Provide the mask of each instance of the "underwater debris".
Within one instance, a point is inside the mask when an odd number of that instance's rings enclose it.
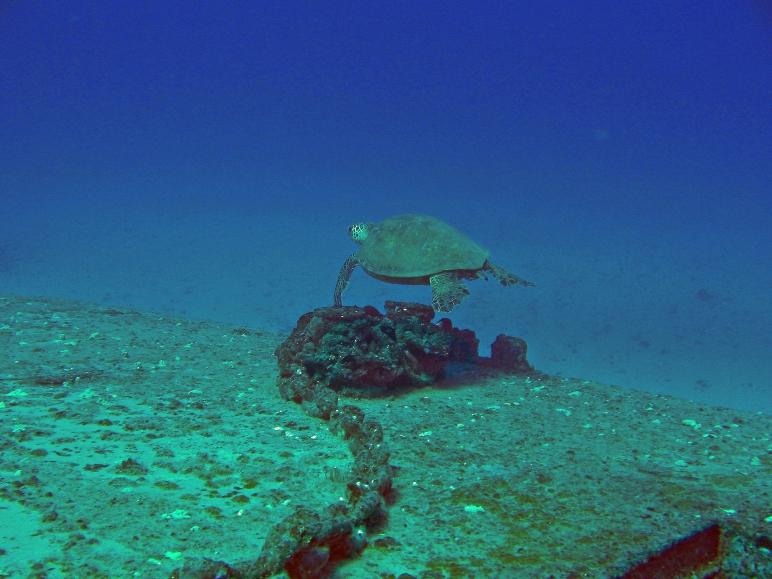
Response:
[[[318,399],[315,390],[318,385],[351,395],[381,395],[394,393],[395,389],[433,384],[444,377],[449,364],[456,363],[472,367],[491,368],[509,373],[524,374],[534,372],[526,358],[527,344],[521,338],[499,335],[493,345],[491,358],[478,356],[479,341],[472,330],[455,328],[447,318],[433,324],[434,310],[427,305],[405,302],[386,301],[384,315],[373,307],[344,306],[320,308],[302,315],[290,337],[275,351],[280,369],[279,387],[283,398],[306,402]],[[321,416],[329,413],[323,403],[319,410]]]
[[[718,524],[712,524],[707,527],[673,543],[661,551],[653,555],[624,574],[622,579],[645,579],[653,577],[682,577],[692,573],[699,573],[703,575],[717,572],[716,565],[721,553],[722,529]]]
[[[488,363],[492,367],[518,374],[532,373],[533,369],[526,359],[527,345],[525,341],[521,338],[499,334],[491,345],[491,357]]]
[[[677,540],[630,569],[619,579],[646,579],[653,577],[772,577],[772,559],[769,548],[772,543],[766,535],[762,534],[753,535],[744,529],[731,524],[720,524],[715,522],[705,527]]]
[[[386,519],[386,506],[392,499],[393,471],[381,424],[371,419],[357,406],[339,403],[339,393],[355,395],[390,395],[400,388],[430,385],[441,379],[450,363],[497,369],[504,372],[527,373],[534,371],[526,360],[526,344],[522,339],[502,336],[496,339],[493,357],[486,358],[478,356],[478,341],[473,331],[455,328],[447,318],[433,324],[434,310],[430,306],[414,303],[386,301],[384,314],[373,307],[339,306],[318,308],[301,316],[293,332],[274,352],[279,365],[278,387],[282,398],[300,403],[308,414],[328,421],[330,430],[345,440],[354,460],[345,480],[346,492],[344,499],[319,512],[301,505],[270,530],[258,559],[237,563],[209,560],[186,562],[179,576],[200,578],[223,577],[267,577],[283,569],[290,577],[305,578],[327,576],[337,564],[358,554],[367,546],[367,533],[381,526]]]
[[[385,498],[390,497],[393,473],[380,424],[370,419],[355,405],[338,405],[338,393],[358,395],[389,395],[399,388],[429,385],[441,379],[450,363],[495,368],[506,372],[527,373],[533,370],[526,360],[526,342],[519,338],[498,336],[490,359],[478,355],[478,341],[473,331],[455,328],[447,318],[433,324],[434,308],[418,303],[386,301],[383,314],[373,307],[339,306],[319,308],[300,316],[294,331],[275,351],[279,367],[278,387],[283,398],[301,403],[308,413],[330,421],[330,427],[347,441],[355,461],[347,485],[347,505],[333,505],[327,517],[300,510],[273,529],[256,564],[260,572],[282,566],[294,577],[310,577],[361,551],[366,543],[365,531],[385,519]],[[300,536],[291,529],[304,529]]]

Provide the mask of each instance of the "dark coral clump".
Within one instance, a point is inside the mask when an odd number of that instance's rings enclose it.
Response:
[[[290,378],[301,370],[308,379],[338,391],[351,388],[381,392],[397,387],[429,384],[441,377],[452,347],[453,336],[430,322],[433,311],[428,306],[388,302],[385,316],[372,307],[335,307],[319,308],[302,316],[292,334],[275,352],[284,378]],[[291,384],[285,384],[282,393],[288,398],[298,398]]]
[[[431,307],[421,304],[387,301],[384,314],[370,306],[361,307],[349,306],[319,308],[302,316],[292,334],[276,351],[280,371],[279,386],[281,393],[288,400],[322,402],[321,414],[326,415],[331,407],[328,401],[317,401],[319,385],[346,394],[369,395],[388,394],[401,387],[430,385],[443,378],[450,363],[487,367],[514,373],[528,373],[533,370],[526,360],[526,344],[522,339],[500,335],[493,345],[491,359],[478,356],[478,340],[473,331],[455,328],[447,318],[432,324],[434,313]]]

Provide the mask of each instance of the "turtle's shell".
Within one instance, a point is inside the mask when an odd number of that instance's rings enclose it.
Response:
[[[408,214],[393,217],[369,226],[368,235],[362,243],[357,255],[360,263],[364,269],[373,275],[398,279],[421,278],[445,271],[454,270],[476,270],[481,269],[488,257],[488,252],[452,226],[430,216]]]

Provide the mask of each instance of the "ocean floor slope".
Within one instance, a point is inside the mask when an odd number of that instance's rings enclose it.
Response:
[[[64,301],[2,296],[0,310],[0,576],[91,577],[167,577],[186,562],[206,558],[232,562],[257,560],[270,529],[299,506],[320,512],[342,499],[352,459],[345,442],[320,421],[279,395],[274,351],[284,337],[260,331]],[[387,521],[369,534],[363,554],[334,570],[334,577],[507,577],[560,576],[607,577],[621,574],[674,541],[717,523],[725,532],[725,571],[761,576],[769,572],[772,469],[769,416],[704,406],[688,401],[580,380],[539,375],[519,376],[487,371],[383,396],[346,399],[382,426],[395,474]]]

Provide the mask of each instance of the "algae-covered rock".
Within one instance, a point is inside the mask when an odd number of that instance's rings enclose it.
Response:
[[[388,394],[399,388],[431,385],[443,378],[450,362],[520,373],[532,371],[525,358],[525,342],[519,338],[500,336],[494,347],[494,356],[489,359],[478,356],[478,340],[473,331],[454,327],[448,318],[433,324],[434,310],[423,304],[387,301],[384,315],[373,307],[344,306],[320,308],[302,315],[290,337],[275,351],[280,367],[279,383],[280,391],[285,398],[300,401],[317,401],[317,384],[345,394],[371,395]],[[328,412],[322,407],[318,412],[324,416]]]

